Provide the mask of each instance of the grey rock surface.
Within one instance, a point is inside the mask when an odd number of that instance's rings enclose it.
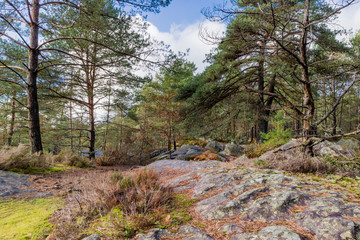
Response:
[[[87,237],[82,239],[83,240],[100,240],[100,235],[98,234],[93,234]]]
[[[21,174],[11,173],[13,172],[4,171],[0,170],[0,199],[7,198],[15,195],[26,194],[30,193],[37,197],[42,197],[51,195],[51,193],[42,192],[38,192],[34,190],[25,188],[33,184],[29,181],[29,177],[25,175]]]
[[[229,143],[231,144],[226,144],[224,150],[219,153],[219,154],[224,155],[226,155],[239,156],[244,154],[244,148],[240,145],[238,145],[233,143]]]
[[[186,226],[181,226],[177,234],[181,235],[185,235],[184,239],[183,237],[182,239],[187,240],[212,240],[216,239],[209,235],[205,232],[199,229],[189,225],[184,225]]]
[[[149,232],[145,234],[141,234],[137,235],[137,240],[159,240],[163,237],[166,236],[171,235],[171,232],[167,230],[163,229],[154,229]]]
[[[234,240],[302,240],[302,239],[297,233],[286,227],[280,226],[272,226],[264,228],[257,233],[256,234],[252,233],[248,234],[240,234],[236,235],[231,239]]]
[[[209,150],[213,153],[217,153],[216,154],[224,150],[224,146],[219,143],[220,142],[215,141],[211,141],[204,147]]]
[[[174,187],[181,185],[180,190],[192,190],[194,198],[202,198],[195,204],[195,212],[200,215],[204,222],[211,220],[224,220],[229,219],[229,223],[219,227],[218,231],[228,235],[234,239],[286,239],[295,240],[302,239],[301,234],[297,233],[286,226],[271,226],[271,223],[286,221],[290,221],[297,225],[299,229],[303,229],[314,235],[315,239],[323,240],[332,239],[338,240],[345,239],[360,240],[360,206],[355,203],[349,203],[350,194],[339,191],[331,190],[317,182],[307,182],[292,176],[286,175],[283,171],[264,169],[244,169],[236,167],[222,167],[218,161],[200,162],[193,162],[174,160],[163,160],[147,166],[159,171],[182,169],[184,172],[172,178],[166,183]],[[242,226],[230,221],[234,220],[248,222],[266,222],[269,226],[257,232],[242,232]],[[183,233],[193,234],[185,239],[214,239],[212,235],[199,229],[195,230],[189,226],[181,229]]]
[[[194,171],[202,170],[204,169],[213,168],[219,165],[221,163],[218,161],[204,161],[196,162],[180,160],[174,160],[163,160],[154,162],[146,167],[151,168],[158,172],[161,172],[171,170]]]

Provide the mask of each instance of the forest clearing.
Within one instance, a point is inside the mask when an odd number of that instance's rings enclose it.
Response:
[[[360,32],[355,13],[360,9],[358,0],[330,1],[310,0],[288,1],[238,1],[214,0],[189,3],[177,0],[0,0],[0,240],[41,239],[51,240],[79,239],[83,240],[120,239],[157,240],[161,239],[232,240],[278,239],[305,240],[360,239]]]

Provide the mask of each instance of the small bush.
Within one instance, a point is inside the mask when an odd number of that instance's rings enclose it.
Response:
[[[136,146],[130,146],[125,144],[120,148],[108,148],[108,149],[104,151],[102,156],[95,159],[95,164],[99,166],[104,166],[125,165],[138,165],[145,164],[149,161],[150,151],[145,151],[143,152],[136,150]],[[137,154],[132,154],[132,152],[134,152]]]
[[[79,206],[79,211],[75,212],[73,206],[70,215],[65,219],[69,219],[73,222],[65,224],[61,218],[59,221],[55,233],[57,239],[70,239],[70,236],[77,240],[81,233],[94,233],[104,234],[111,239],[128,239],[133,237],[140,232],[154,227],[161,228],[175,227],[191,219],[186,210],[192,202],[174,193],[171,187],[165,187],[161,182],[158,174],[150,170],[144,169],[140,169],[134,172],[126,173],[116,172],[111,175],[97,175],[97,180],[95,184],[89,175],[89,180],[82,187],[81,194],[73,194]]]
[[[286,122],[284,118],[283,111],[278,111],[274,118],[276,118],[274,120],[269,123],[275,128],[273,129],[267,133],[261,133],[261,136],[264,140],[264,145],[274,148],[281,146],[285,144],[293,137],[290,129],[284,129]]]
[[[217,154],[211,153],[211,151],[209,150],[204,152],[200,155],[196,156],[193,160],[194,161],[201,161],[216,160],[220,160]]]
[[[15,147],[3,147],[0,151],[0,169],[3,170],[22,169],[26,169],[30,170],[33,169],[46,170],[51,167],[51,156],[47,155],[33,154],[30,152],[29,148],[24,145],[20,144],[19,146]]]
[[[337,170],[322,158],[312,157],[306,154],[300,149],[294,149],[291,155],[289,154],[278,152],[280,153],[274,153],[266,158],[264,167],[268,168],[281,170],[300,173],[333,173]]]
[[[271,149],[272,148],[268,146],[263,144],[252,144],[250,145],[244,149],[244,154],[249,158],[256,158],[260,156]]]
[[[72,151],[67,149],[68,150],[62,150],[58,155],[54,156],[54,161],[57,163],[61,163],[69,166],[73,166],[81,168],[85,168],[90,166],[90,163],[88,159],[84,157],[78,156],[80,155],[75,155]]]

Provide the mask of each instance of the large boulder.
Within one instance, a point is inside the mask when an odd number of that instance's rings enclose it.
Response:
[[[216,154],[224,150],[224,146],[218,142],[216,141],[211,141],[204,147],[209,150],[213,153],[217,153]]]
[[[244,154],[244,148],[242,146],[232,143],[228,144],[226,144],[224,150],[219,153],[219,154],[223,155],[240,156]]]
[[[343,151],[346,151],[351,153],[355,153],[360,151],[360,141],[354,138],[346,139],[344,139],[344,138],[339,141],[336,143],[342,147]]]

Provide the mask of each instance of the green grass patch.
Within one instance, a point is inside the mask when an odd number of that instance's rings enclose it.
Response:
[[[54,211],[58,209],[62,201],[58,198],[48,198],[44,199],[24,200],[4,200],[0,201],[0,240],[6,240],[45,239],[49,235],[52,230],[52,226],[48,219],[53,213]]]
[[[36,167],[32,167],[25,169],[15,168],[9,169],[9,171],[22,174],[46,174],[50,173],[61,172],[65,171],[69,169],[70,168],[63,165],[57,165],[52,167],[51,167],[47,169],[38,168]]]

